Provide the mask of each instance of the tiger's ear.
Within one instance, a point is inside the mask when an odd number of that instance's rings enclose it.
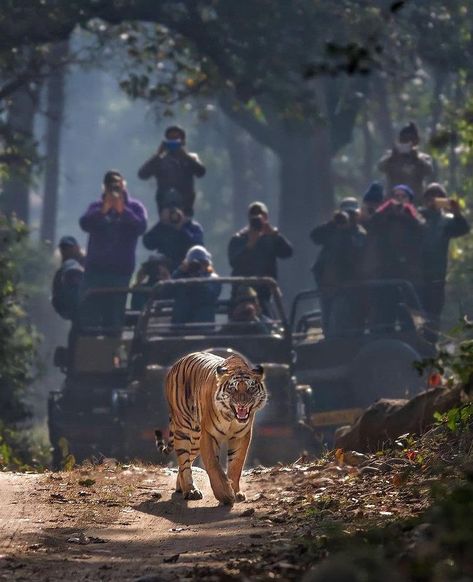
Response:
[[[221,376],[227,373],[229,369],[224,366],[220,366],[219,364],[216,371],[218,376]]]
[[[263,366],[259,365],[256,365],[252,370],[252,372],[256,374],[261,378],[264,376],[264,370]]]

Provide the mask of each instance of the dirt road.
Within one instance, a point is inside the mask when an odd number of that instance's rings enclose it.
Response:
[[[324,459],[252,470],[244,476],[242,489],[247,493],[248,500],[231,508],[220,506],[211,493],[206,473],[196,468],[195,481],[204,493],[204,500],[187,502],[174,493],[175,471],[168,468],[134,465],[125,466],[109,461],[96,465],[85,465],[68,472],[37,474],[0,473],[0,580],[79,582],[85,580],[149,582],[181,580],[215,582],[278,581],[299,582],[310,568],[325,561],[332,551],[357,547],[366,553],[366,540],[372,538],[377,549],[379,533],[392,523],[397,547],[404,548],[399,542],[399,531],[405,532],[405,548],[411,547],[415,540],[408,531],[414,527],[411,519],[422,514],[429,505],[429,489],[437,478],[438,467],[430,476],[426,460],[428,451],[420,448],[422,464],[405,456],[405,452],[370,456],[338,451]],[[335,565],[343,561],[334,556]]]
[[[207,566],[214,567],[223,559],[223,553],[235,546],[257,544],[269,535],[269,524],[256,524],[250,515],[263,504],[265,497],[258,502],[265,477],[257,474],[245,478],[245,489],[250,499],[231,508],[219,506],[211,492],[206,473],[197,468],[196,483],[204,492],[204,500],[187,502],[174,494],[175,473],[170,469],[151,467],[119,467],[112,462],[94,467],[87,467],[67,473],[30,474],[0,473],[0,580],[46,580],[50,581],[113,580],[177,580]]]

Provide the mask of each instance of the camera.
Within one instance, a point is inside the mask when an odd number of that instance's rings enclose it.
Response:
[[[202,265],[200,261],[194,260],[192,260],[189,264],[188,270],[189,274],[196,275],[196,276],[200,273],[202,269]]]
[[[259,216],[254,216],[252,217],[251,217],[249,222],[250,226],[253,230],[260,231],[263,229],[263,224],[264,226],[263,219]]]

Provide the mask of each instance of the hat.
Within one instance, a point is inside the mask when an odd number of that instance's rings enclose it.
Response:
[[[103,181],[104,185],[108,186],[120,180],[123,180],[123,175],[122,177],[121,173],[116,170],[110,170],[105,173]]]
[[[204,247],[200,245],[195,245],[188,250],[185,258],[187,262],[196,261],[203,262],[207,262],[212,263],[212,256],[210,252]]]
[[[74,237],[69,235],[66,235],[60,238],[58,245],[60,247],[69,247],[78,246],[78,242],[77,241]]]
[[[376,181],[372,182],[363,196],[363,202],[368,203],[382,203],[384,196],[384,188],[380,182]]]
[[[401,143],[412,142],[416,144],[419,142],[419,135],[417,125],[413,122],[409,122],[406,126],[402,127],[399,134],[399,139]]]
[[[353,197],[345,197],[341,202],[339,206],[340,210],[347,212],[355,212],[359,210],[359,203],[357,199]]]
[[[268,215],[268,208],[265,203],[259,201],[255,201],[250,204],[248,208],[248,214],[253,215],[264,214]]]
[[[432,183],[427,186],[427,187],[424,192],[423,196],[426,197],[430,197],[430,196],[438,198],[447,198],[448,196],[446,191],[442,185],[438,183]]]
[[[62,271],[63,273],[67,273],[73,271],[84,272],[84,267],[75,259],[68,259],[63,263],[62,267]]]
[[[414,200],[414,194],[413,190],[407,185],[401,184],[393,187],[392,192],[393,194],[395,190],[400,190],[404,191],[409,198],[411,202]]]

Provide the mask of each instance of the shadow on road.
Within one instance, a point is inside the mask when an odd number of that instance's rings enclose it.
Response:
[[[150,500],[145,501],[133,506],[133,509],[157,517],[162,517],[174,523],[189,525],[206,524],[230,519],[235,517],[235,513],[231,513],[232,507],[222,505],[214,506],[196,506],[195,502],[184,500],[181,494],[174,493],[170,499],[162,501]]]

